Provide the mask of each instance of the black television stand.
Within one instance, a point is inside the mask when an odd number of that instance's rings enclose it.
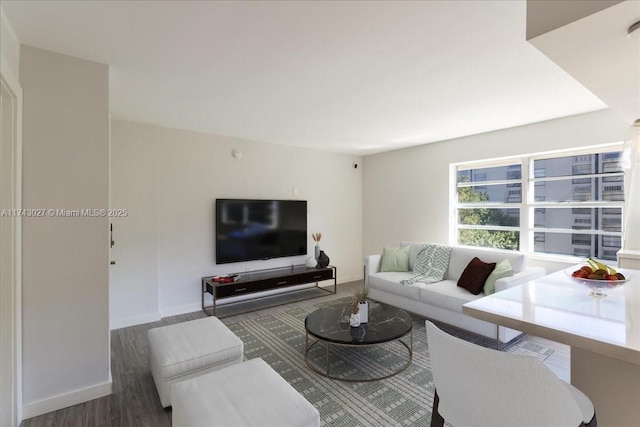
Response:
[[[215,276],[202,277],[202,309],[206,314],[216,316],[217,312],[217,302],[222,299],[251,294],[256,294],[255,298],[261,298],[260,293],[275,289],[291,287],[304,284],[315,283],[318,288],[334,294],[337,292],[337,270],[335,266],[328,266],[324,268],[311,268],[304,265],[258,270],[246,273],[238,273],[240,278],[236,282],[222,283],[216,282],[212,280]],[[333,291],[317,286],[320,281],[333,280]],[[205,308],[204,297],[206,293],[212,294],[213,305]]]

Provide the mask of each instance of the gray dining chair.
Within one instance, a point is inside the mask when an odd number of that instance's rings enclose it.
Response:
[[[594,406],[588,397],[578,389],[561,380],[540,361],[533,357],[508,353],[482,347],[449,335],[430,322],[426,321],[429,355],[435,388],[432,412],[431,427],[442,427],[445,421],[455,427],[472,426],[476,427],[553,426],[579,426],[596,427],[597,423]]]

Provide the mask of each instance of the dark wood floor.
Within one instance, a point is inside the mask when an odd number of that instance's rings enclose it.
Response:
[[[206,316],[202,311],[182,315],[165,318],[158,322],[118,329],[111,332],[111,363],[113,386],[113,393],[108,396],[46,414],[23,421],[20,427],[41,427],[50,426],[79,427],[171,427],[171,410],[162,408],[149,368],[147,332],[151,328],[200,318]],[[313,289],[245,303],[224,308],[219,312],[219,316],[230,315],[222,319],[225,324],[230,324],[308,305],[352,295],[363,287],[362,280],[339,285],[336,295]],[[567,346],[539,338],[529,336],[524,339],[554,348],[555,353],[544,363],[564,381],[569,381],[569,352]],[[306,300],[314,292],[324,296]],[[274,307],[260,308],[275,303],[285,304]],[[235,314],[244,309],[250,309],[256,311]]]
[[[41,427],[50,426],[79,427],[171,427],[171,409],[162,408],[149,368],[147,332],[151,328],[205,317],[202,311],[164,318],[160,321],[111,331],[111,345],[112,395],[25,420],[21,423],[21,427]],[[330,294],[321,290],[313,289],[291,293],[258,301],[253,301],[221,308],[218,314],[222,316],[229,315],[221,320],[226,324],[230,324],[287,310],[351,295],[364,286],[362,281],[338,285],[338,294]],[[261,308],[275,303],[281,304],[275,307]],[[236,314],[245,309],[256,310]],[[314,295],[322,295],[316,298],[306,299]]]

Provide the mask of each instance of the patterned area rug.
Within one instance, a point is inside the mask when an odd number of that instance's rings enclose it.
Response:
[[[304,319],[311,312],[322,306],[337,304],[349,304],[349,298],[292,310],[279,314],[229,325],[230,329],[244,341],[244,353],[246,359],[261,357],[320,411],[322,425],[349,426],[428,426],[431,418],[431,408],[434,388],[430,368],[424,320],[415,318],[413,332],[413,361],[407,369],[395,376],[384,380],[368,382],[344,382],[326,378],[314,372],[306,366],[304,359],[305,340]],[[329,360],[330,374],[346,378],[360,379],[372,374],[380,376],[396,370],[406,363],[408,353],[405,347],[397,342],[362,348],[342,348],[332,347]],[[531,355],[543,361],[554,352],[550,349],[530,343],[517,343],[504,350],[511,353]],[[325,343],[317,343],[310,352],[310,362],[324,369],[326,362]],[[491,346],[494,341],[454,328],[447,328],[449,332],[480,345]],[[409,342],[409,335],[402,340]]]

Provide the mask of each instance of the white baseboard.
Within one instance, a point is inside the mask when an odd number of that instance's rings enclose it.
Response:
[[[27,419],[47,413],[109,395],[112,393],[112,382],[111,375],[109,375],[109,380],[106,382],[67,393],[58,395],[35,402],[23,405],[22,410],[23,419]]]
[[[348,276],[340,277],[338,279],[338,285],[345,283],[347,283],[357,281],[362,281],[363,279],[363,275],[361,274],[359,275]]]
[[[121,328],[143,324],[153,322],[160,321],[162,316],[160,312],[156,312],[154,313],[150,313],[143,315],[122,319],[114,320],[110,320],[110,330],[120,329]]]
[[[165,310],[161,310],[160,314],[162,318],[188,313],[190,313],[202,310],[201,303],[195,304],[189,304],[178,306],[173,307],[169,307]]]

